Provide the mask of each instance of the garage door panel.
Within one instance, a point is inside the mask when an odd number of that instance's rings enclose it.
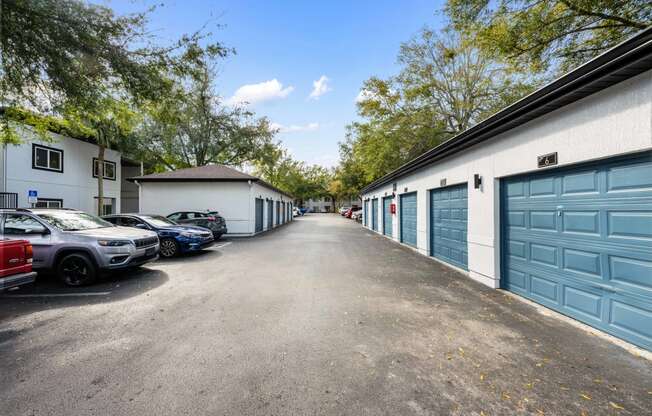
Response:
[[[506,288],[545,305],[652,350],[652,154],[648,153],[642,156],[616,159],[554,170],[503,180],[501,188],[502,242],[502,284]]]
[[[598,324],[602,321],[603,301],[603,297],[600,291],[591,292],[583,288],[579,288],[566,285],[564,287],[563,306],[573,312],[583,315],[587,319],[594,321],[594,324]]]
[[[597,194],[599,191],[599,180],[597,171],[590,171],[574,174],[566,174],[561,177],[561,196],[575,196],[575,194],[582,193],[582,194],[591,193]]]
[[[652,241],[652,211],[633,211],[608,211],[607,222],[609,237],[631,238],[640,239],[648,241]]]
[[[556,195],[555,188],[555,182],[554,178],[543,178],[539,179],[535,179],[529,182],[529,195],[532,197],[553,197]]]
[[[601,233],[600,220],[600,211],[564,211],[561,218],[562,224],[562,231],[565,233],[575,233],[588,234],[599,237]]]
[[[562,262],[564,271],[572,273],[579,273],[590,278],[601,280],[603,274],[602,267],[601,254],[599,253],[585,251],[567,248],[562,248]]]
[[[615,328],[637,339],[641,340],[647,344],[652,344],[652,310],[646,307],[641,307],[630,302],[626,303],[616,300],[611,300],[610,305],[610,325]]]
[[[549,279],[536,275],[530,274],[530,291],[533,297],[538,298],[541,300],[552,303],[557,304],[559,303],[559,285],[556,281]]]
[[[635,190],[643,191],[652,189],[652,162],[644,162],[629,166],[620,166],[607,169],[607,187],[608,191],[637,191]]]
[[[608,256],[609,260],[609,265],[610,281],[616,285],[633,286],[634,288],[642,291],[652,297],[652,261],[643,259],[638,259],[616,256]]]

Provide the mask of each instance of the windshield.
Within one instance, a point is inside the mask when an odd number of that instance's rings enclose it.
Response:
[[[151,225],[155,227],[166,227],[171,226],[178,225],[177,223],[165,217],[157,215],[148,215],[146,216],[144,215],[139,217]]]
[[[66,211],[57,212],[39,213],[38,216],[48,223],[64,231],[76,231],[102,228],[113,227],[114,225],[100,218],[83,212]]]

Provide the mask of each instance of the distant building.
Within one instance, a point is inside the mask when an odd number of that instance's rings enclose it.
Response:
[[[198,167],[134,177],[128,179],[139,187],[139,212],[166,215],[179,211],[218,211],[221,216],[225,218],[229,235],[244,236],[256,234],[284,224],[292,220],[293,197],[259,178],[222,165],[210,165]]]

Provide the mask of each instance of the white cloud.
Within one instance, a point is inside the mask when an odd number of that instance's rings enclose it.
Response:
[[[294,86],[283,87],[283,84],[276,79],[262,82],[261,83],[244,85],[238,88],[232,97],[225,101],[228,105],[246,104],[253,104],[266,101],[285,98],[294,90]]]
[[[313,89],[308,98],[316,99],[320,99],[318,98],[323,95],[332,90],[332,89],[328,84],[330,80],[326,75],[322,75],[319,79],[313,82]]]
[[[355,99],[355,102],[358,103],[374,98],[374,94],[367,90],[362,89],[358,94]]]
[[[280,133],[291,133],[295,132],[314,131],[319,129],[319,123],[314,122],[303,125],[290,125],[286,126],[279,123],[271,123],[271,129],[278,129]]]

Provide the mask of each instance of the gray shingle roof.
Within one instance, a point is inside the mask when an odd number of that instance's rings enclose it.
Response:
[[[150,181],[166,181],[189,180],[205,180],[209,181],[230,180],[257,180],[258,178],[223,165],[207,165],[205,166],[195,167],[140,176],[131,178],[132,180],[136,180],[141,182]]]

